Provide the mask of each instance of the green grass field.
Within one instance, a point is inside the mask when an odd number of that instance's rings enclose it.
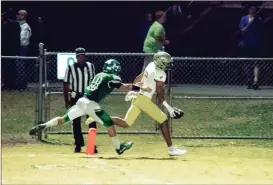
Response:
[[[99,154],[93,158],[85,158],[84,153],[78,154],[73,154],[73,135],[51,135],[43,142],[38,143],[28,135],[29,129],[34,125],[36,100],[34,92],[8,92],[2,91],[2,115],[1,119],[2,141],[3,146],[2,153],[3,170],[2,179],[2,184],[76,184],[117,184],[121,183],[146,184],[184,183],[191,184],[230,183],[245,184],[273,184],[273,171],[272,163],[273,149],[273,140],[189,140],[175,139],[174,142],[176,146],[189,150],[183,157],[168,157],[165,144],[160,134],[150,135],[119,135],[121,140],[131,140],[135,142],[132,149],[121,156],[117,156],[113,149],[111,141],[106,135],[98,135],[97,142]],[[273,137],[273,101],[269,100],[196,100],[174,99],[173,105],[183,109],[186,116],[182,119],[173,121],[173,135],[188,136],[260,136]],[[123,117],[130,105],[124,101],[124,95],[112,95],[105,99],[101,105],[109,114]],[[154,131],[155,127],[154,121],[142,114],[130,131]],[[62,96],[50,96],[50,117],[62,115],[65,111]],[[54,130],[71,131],[71,124]],[[99,131],[106,131],[103,127],[99,126]],[[119,127],[117,131],[126,131]],[[84,130],[87,130],[87,126],[83,125]]]

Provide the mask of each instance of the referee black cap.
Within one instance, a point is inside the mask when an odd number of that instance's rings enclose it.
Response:
[[[75,50],[76,56],[81,55],[85,55],[86,54],[86,50],[83,48],[78,48]]]

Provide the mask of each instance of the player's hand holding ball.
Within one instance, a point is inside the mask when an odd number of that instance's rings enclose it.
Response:
[[[183,117],[184,113],[182,110],[175,107],[173,107],[174,110],[173,111],[174,115],[173,113],[174,116],[171,118],[175,119],[179,119]]]
[[[176,119],[181,119],[179,118],[183,117],[184,113],[182,110],[175,107],[171,107],[165,100],[163,103],[163,104],[169,113],[171,118]]]

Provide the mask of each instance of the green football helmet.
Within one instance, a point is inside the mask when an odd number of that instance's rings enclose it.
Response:
[[[105,61],[103,68],[103,72],[111,74],[119,75],[120,71],[121,71],[121,67],[119,62],[117,60],[113,59],[108,59],[110,60]]]

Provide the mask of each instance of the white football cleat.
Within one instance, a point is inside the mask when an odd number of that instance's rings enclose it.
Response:
[[[168,149],[168,154],[171,156],[180,156],[186,153],[188,151],[186,150],[182,150],[174,148],[175,149],[169,150]]]

